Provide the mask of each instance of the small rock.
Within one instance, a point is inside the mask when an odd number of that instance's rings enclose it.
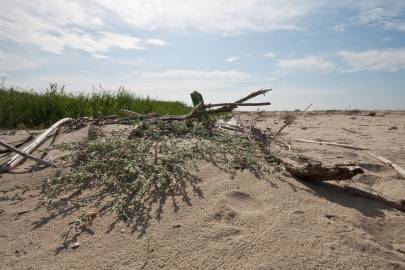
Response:
[[[182,226],[179,224],[177,224],[171,227],[175,229],[176,228],[180,228]]]
[[[77,243],[73,243],[71,246],[72,249],[74,250],[80,247],[80,242],[75,242]]]
[[[325,217],[329,219],[336,218],[336,216],[332,214],[326,214]]]
[[[126,233],[126,230],[125,229],[121,229],[120,232],[121,233]]]
[[[376,116],[376,112],[371,112],[365,115],[368,116],[375,117]]]
[[[389,131],[391,130],[395,130],[399,129],[395,126],[393,126],[388,129]]]

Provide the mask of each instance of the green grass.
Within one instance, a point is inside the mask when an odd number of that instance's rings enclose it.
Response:
[[[51,84],[49,88],[42,92],[38,92],[33,90],[24,90],[16,88],[12,88],[0,87],[0,128],[8,129],[24,127],[30,128],[35,127],[46,127],[64,117],[72,117],[74,118],[86,116],[96,117],[104,115],[119,115],[121,109],[126,109],[144,114],[152,112],[156,112],[163,115],[170,114],[180,115],[187,113],[192,109],[182,102],[162,101],[147,97],[141,97],[131,93],[122,87],[117,91],[101,91],[89,93],[69,94],[55,84]]]

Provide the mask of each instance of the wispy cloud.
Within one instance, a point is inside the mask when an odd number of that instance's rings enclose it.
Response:
[[[106,55],[100,54],[93,54],[92,56],[97,59],[109,59],[110,57]]]
[[[339,54],[343,59],[349,66],[351,68],[347,71],[373,71],[394,72],[405,69],[405,48],[395,49],[388,48],[390,49],[378,49],[362,51],[341,51]]]
[[[130,50],[137,49],[143,49],[148,45],[163,45],[166,43],[159,39],[142,39],[126,34],[111,31],[111,28],[105,25],[103,19],[100,15],[103,12],[95,7],[88,6],[78,1],[64,1],[34,0],[32,1],[18,1],[14,3],[9,3],[6,1],[0,1],[0,10],[2,10],[2,15],[0,19],[0,40],[11,40],[15,42],[37,46],[47,52],[59,54],[63,53],[66,48],[81,50],[93,54],[105,53],[113,48]]]
[[[223,0],[208,0],[204,1],[196,0],[190,0],[186,1],[182,0],[166,1],[153,0],[145,1],[109,0],[103,0],[99,5],[104,9],[115,14],[119,14],[119,17],[128,24],[140,29],[152,30],[164,28],[187,29],[194,29],[206,32],[214,32],[224,34],[236,34],[246,31],[261,31],[287,29],[300,29],[300,20],[316,11],[323,3],[319,0],[307,2],[304,4],[298,0],[274,1],[262,0],[246,1],[238,0],[229,5],[229,1]]]
[[[240,60],[240,57],[236,56],[232,56],[227,58],[224,60],[227,62],[233,63],[231,62],[236,62]]]
[[[305,56],[307,57],[298,58],[280,59],[276,64],[279,69],[284,72],[304,73],[306,72],[325,73],[333,72],[336,68],[334,63],[328,60],[318,56]]]
[[[376,7],[371,9],[367,9],[361,12],[357,17],[358,21],[362,24],[367,25],[371,25],[376,26],[381,25],[385,28],[390,30],[394,30],[402,32],[405,32],[405,22],[401,14],[404,10],[391,8],[390,9],[381,7]]]
[[[269,52],[263,55],[266,57],[271,58],[275,58],[278,56],[273,52]]]

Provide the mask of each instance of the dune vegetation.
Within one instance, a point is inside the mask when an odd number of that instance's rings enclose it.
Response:
[[[0,128],[8,129],[21,128],[46,127],[64,117],[96,117],[110,115],[119,115],[121,109],[125,109],[144,114],[155,112],[163,115],[180,114],[186,114],[192,109],[185,104],[178,101],[163,101],[152,98],[139,96],[122,87],[116,91],[105,90],[95,91],[88,93],[80,93],[74,94],[68,93],[61,87],[56,84],[50,84],[50,87],[43,91],[27,90],[10,87],[0,87]]]

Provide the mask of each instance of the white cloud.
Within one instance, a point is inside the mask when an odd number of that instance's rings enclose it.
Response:
[[[132,50],[133,49],[142,49],[147,45],[165,45],[164,41],[157,39],[148,39],[144,40],[125,34],[114,32],[111,27],[104,25],[103,19],[104,19],[102,10],[96,6],[90,6],[81,1],[45,0],[34,0],[32,1],[14,1],[10,4],[9,1],[0,1],[0,10],[2,10],[2,15],[0,19],[0,40],[11,40],[18,43],[23,43],[37,46],[45,51],[58,54],[63,53],[66,48],[81,50],[93,54],[98,54],[106,52],[113,48]]]
[[[251,31],[294,30],[305,28],[307,20],[312,16],[321,14],[326,10],[343,9],[353,11],[360,23],[367,25],[381,25],[386,28],[405,32],[405,23],[402,15],[405,10],[405,1],[391,0],[364,0],[352,1],[312,0],[303,2],[299,0],[233,0],[231,6],[227,0],[173,0],[169,1],[155,0],[90,0],[86,1],[74,0],[33,0],[29,1],[19,0],[1,0],[0,5],[1,14],[0,21],[0,39],[13,41],[37,46],[45,51],[55,53],[63,53],[66,48],[78,49],[94,54],[100,54],[105,53],[113,48],[124,49],[141,49],[148,45],[163,46],[166,42],[156,38],[150,38],[140,39],[129,34],[117,33],[116,25],[123,23],[135,30],[156,30],[173,29],[177,31],[188,30],[195,30],[226,35],[233,35]],[[343,26],[337,25],[336,30],[341,31]],[[112,19],[119,24],[112,25]]]
[[[276,58],[277,56],[274,52],[270,52],[268,53],[267,53],[263,56],[270,58]]]
[[[147,39],[145,42],[146,44],[158,46],[165,46],[166,44],[166,42],[162,40],[158,39]]]
[[[100,54],[93,54],[92,56],[97,59],[109,59],[110,57],[106,55]]]
[[[327,73],[331,72],[335,70],[335,64],[328,60],[318,56],[308,56],[300,58],[280,59],[276,64],[278,68],[282,71],[287,72],[299,72],[297,73],[306,72],[310,72]]]
[[[151,30],[164,28],[187,29],[194,29],[206,32],[218,32],[224,34],[237,34],[244,31],[259,31],[289,29],[300,29],[300,20],[316,11],[319,7],[324,6],[323,1],[318,0],[314,1],[308,1],[304,4],[298,0],[278,1],[280,0],[254,0],[250,1],[236,0],[231,4],[226,0],[173,0],[169,1],[153,0],[140,0],[136,1],[124,0],[103,0],[97,2],[102,8],[119,16],[125,22],[137,28]]]
[[[399,49],[377,49],[357,52],[353,51],[341,51],[339,54],[343,59],[351,68],[349,71],[361,71],[365,70],[370,71],[376,71],[395,72],[400,70],[405,69],[405,48],[401,48]]]
[[[362,24],[375,26],[382,25],[386,29],[390,30],[394,30],[402,32],[405,32],[405,22],[401,13],[405,12],[404,11],[404,6],[394,6],[390,8],[388,7],[383,7],[379,6],[377,7],[371,8],[361,11],[357,17],[358,21]]]
[[[231,62],[236,62],[240,60],[240,57],[236,56],[232,56],[227,58],[224,60],[227,62],[233,63]]]

